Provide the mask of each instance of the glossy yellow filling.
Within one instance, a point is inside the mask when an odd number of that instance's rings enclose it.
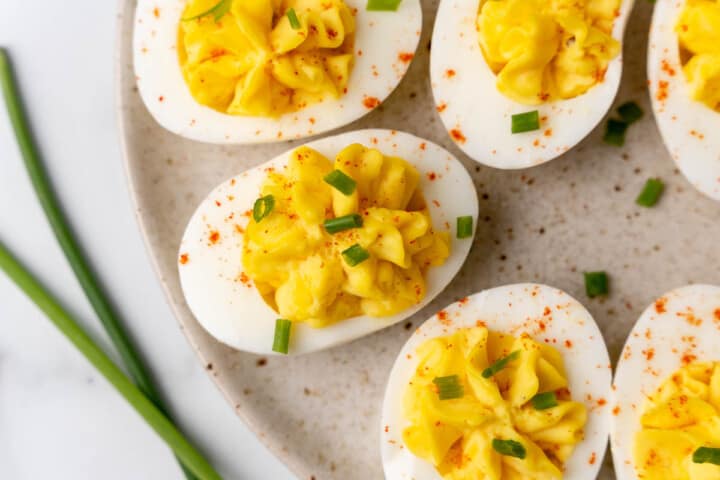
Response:
[[[716,111],[720,111],[720,3],[713,0],[688,0],[679,18],[676,28],[678,36],[683,64],[683,72],[689,84],[691,98],[705,104]]]

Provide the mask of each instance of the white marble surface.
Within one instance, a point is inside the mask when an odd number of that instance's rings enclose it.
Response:
[[[13,56],[36,132],[53,180],[76,231],[135,337],[184,431],[204,452],[227,479],[291,479],[291,475],[258,441],[239,420],[203,371],[172,317],[150,267],[132,214],[120,158],[114,114],[113,65],[115,2],[86,0],[67,2],[40,0],[29,2],[0,0],[0,45],[7,47]],[[14,480],[37,479],[173,479],[182,477],[168,449],[142,421],[20,292],[0,273],[0,477]],[[105,339],[49,229],[31,190],[4,111],[0,108],[0,239],[37,273],[70,310],[108,347]]]

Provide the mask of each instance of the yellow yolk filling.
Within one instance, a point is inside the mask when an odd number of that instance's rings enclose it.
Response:
[[[450,336],[430,339],[415,351],[420,363],[407,387],[403,401],[404,416],[411,424],[403,431],[403,441],[412,453],[432,463],[445,480],[459,480],[558,479],[562,477],[562,466],[582,438],[587,416],[585,404],[568,400],[568,383],[561,354],[554,347],[539,343],[526,336],[515,337],[479,326],[460,330]],[[455,399],[440,400],[432,379],[457,374],[464,388],[464,397]],[[499,454],[492,446],[493,439],[513,440],[521,443],[527,452],[524,459]],[[542,410],[536,410],[530,401],[537,393],[555,392],[558,405]],[[519,352],[519,356],[491,378],[483,378],[483,370],[512,352]]]
[[[477,25],[481,49],[489,66],[497,75],[497,87],[500,92],[511,99],[523,104],[534,105],[553,100],[573,98],[586,92],[603,79],[609,63],[620,51],[620,45],[611,35],[613,25],[621,0],[484,0],[481,4]]]
[[[238,115],[275,117],[330,98],[338,98],[345,92],[353,63],[353,43],[355,24],[353,14],[342,0],[229,0],[231,4],[229,11],[216,21],[213,15],[180,22],[178,47],[179,59],[183,75],[191,93],[197,102],[224,113]],[[219,0],[189,0],[183,15],[185,20],[214,7]],[[293,28],[287,13],[292,8],[299,22],[299,28]]]
[[[270,172],[261,190],[261,196],[272,195],[276,203],[272,212],[258,223],[251,219],[246,230],[242,260],[245,273],[252,279],[265,300],[282,318],[309,323],[312,327],[323,327],[340,320],[360,315],[379,317],[396,314],[420,302],[426,294],[425,275],[429,267],[443,264],[449,254],[450,239],[447,232],[438,233],[433,230],[431,218],[419,185],[419,172],[402,158],[385,156],[380,151],[353,144],[341,150],[334,163],[313,149],[301,147],[293,151],[288,167],[281,172]],[[330,235],[323,227],[324,220],[354,213],[361,214],[363,226]],[[356,182],[355,192],[347,196],[330,186],[323,178],[334,169],[340,170]],[[370,258],[355,266],[349,266],[340,253],[356,243],[369,252]]]
[[[720,478],[720,466],[709,463],[694,463],[692,459],[694,451],[700,447],[720,448],[720,362],[699,362],[682,367],[668,379],[653,393],[648,397],[643,407],[640,420],[641,428],[636,435],[633,454],[636,471],[640,479],[667,480],[707,480]]]
[[[720,111],[720,2],[708,0],[688,0],[682,12],[676,25],[683,63],[683,72],[689,84],[691,98],[705,104],[716,111]]]

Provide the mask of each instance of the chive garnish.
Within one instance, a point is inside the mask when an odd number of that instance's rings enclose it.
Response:
[[[473,216],[463,216],[457,217],[456,234],[457,238],[460,239],[468,238],[472,236],[473,228]]]
[[[363,223],[362,218],[359,214],[351,214],[343,216],[325,220],[324,227],[328,233],[333,234],[349,229],[362,227]]]
[[[202,18],[206,16],[213,15],[216,22],[220,20],[224,15],[228,13],[232,5],[233,0],[221,0],[216,4],[207,10],[196,15],[190,17],[182,18],[182,21],[187,21],[196,20]]]
[[[253,219],[258,223],[268,215],[271,213],[274,208],[275,202],[273,195],[266,195],[256,200],[253,207]]]
[[[557,398],[555,392],[546,392],[542,393],[538,393],[530,399],[533,406],[536,410],[543,410],[551,408],[557,406],[558,404]]]
[[[513,134],[526,132],[540,129],[539,112],[536,110],[528,112],[512,115],[511,120],[511,131]]]
[[[610,119],[607,121],[605,134],[603,138],[604,142],[611,145],[620,147],[624,145],[626,132],[629,124],[624,121],[614,119]]]
[[[444,400],[462,398],[464,395],[464,389],[457,374],[448,376],[438,377],[433,379],[433,383],[437,386],[438,396],[439,400]]]
[[[521,459],[526,459],[526,450],[524,446],[519,442],[513,440],[509,440],[499,439],[496,438],[492,440],[492,446],[494,450],[500,454],[505,456],[509,456]]]
[[[349,266],[353,267],[365,261],[370,257],[370,253],[365,249],[358,244],[356,244],[340,252],[346,262]]]
[[[657,203],[664,189],[664,183],[659,179],[652,178],[647,180],[646,184],[636,200],[637,204],[644,207],[652,207]]]
[[[398,8],[402,0],[367,0],[366,10],[371,11],[397,11]]]
[[[290,8],[291,9],[288,9],[286,14],[292,28],[295,29],[300,29],[301,25],[294,9]]]
[[[340,170],[333,170],[324,177],[324,181],[340,192],[347,196],[351,195],[356,189],[356,181]]]
[[[700,447],[695,450],[692,457],[693,463],[710,463],[716,465],[720,465],[720,448]]]
[[[629,125],[639,120],[643,115],[643,110],[634,101],[630,101],[623,104],[617,108],[617,111],[623,121]]]
[[[595,272],[584,272],[584,277],[586,292],[587,296],[591,298],[602,295],[606,295],[608,292],[608,279],[607,274],[603,271],[599,271]]]
[[[498,360],[488,367],[482,371],[482,376],[487,379],[493,376],[503,369],[512,361],[516,360],[520,356],[520,352],[521,351],[517,350],[512,352],[506,356]]]
[[[276,322],[272,350],[279,353],[287,354],[289,349],[289,344],[292,322],[286,319],[277,319]]]

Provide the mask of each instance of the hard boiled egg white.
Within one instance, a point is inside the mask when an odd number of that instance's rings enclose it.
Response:
[[[186,0],[138,0],[133,44],[134,54],[134,65],[141,97],[154,119],[165,128],[181,136],[200,141],[223,144],[247,144],[295,139],[319,134],[345,125],[361,117],[375,108],[395,89],[407,70],[415,52],[421,34],[422,14],[419,0],[402,0],[397,11],[366,11],[366,0],[345,0],[346,5],[356,12],[355,59],[346,94],[337,99],[311,105],[297,112],[283,115],[278,118],[227,115],[204,106],[194,100],[184,80],[179,63],[177,47],[179,22],[186,4]]]
[[[720,200],[720,137],[716,134],[720,126],[720,113],[716,112],[700,102],[692,99],[680,60],[678,38],[675,28],[680,14],[685,5],[684,1],[677,0],[656,2],[650,33],[648,52],[648,75],[653,111],[664,142],[671,156],[677,165],[693,186],[705,194],[716,200]]]
[[[660,384],[681,367],[694,361],[720,361],[720,288],[708,285],[693,285],[674,290],[659,298],[643,312],[632,330],[619,359],[613,385],[611,446],[616,475],[619,480],[638,479],[633,464],[633,449],[635,434],[640,428],[640,413],[646,397],[656,391]]]
[[[501,169],[519,169],[538,165],[553,159],[572,148],[594,128],[606,114],[617,92],[622,72],[622,53],[611,60],[603,80],[584,94],[571,99],[531,106],[520,104],[503,95],[496,87],[496,76],[487,64],[480,47],[476,24],[479,8],[478,0],[441,0],[433,32],[430,70],[433,93],[439,114],[451,137],[464,152],[480,163]],[[540,130],[518,134],[511,134],[511,115],[537,110],[542,121]],[[613,26],[612,36],[621,43],[633,0],[623,0]]]
[[[199,207],[188,224],[179,250],[179,271],[182,288],[188,305],[201,325],[218,340],[236,349],[270,355],[277,313],[266,304],[252,283],[243,273],[241,260],[244,230],[249,221],[249,212],[258,196],[269,169],[281,169],[289,162],[291,150],[263,164],[242,173],[224,182],[212,191]],[[399,156],[415,166],[421,174],[421,185],[436,231],[449,231],[451,239],[450,255],[444,265],[429,268],[426,279],[428,293],[420,304],[394,316],[382,318],[363,316],[351,318],[320,329],[314,329],[303,323],[293,325],[290,354],[305,353],[341,344],[401,321],[418,311],[443,290],[459,270],[469,252],[473,239],[455,239],[455,224],[458,216],[472,215],[476,226],[478,214],[477,195],[471,178],[457,159],[439,146],[409,134],[387,130],[360,130],[326,138],[306,144],[332,160],[346,146],[357,143],[379,150],[386,155]]]
[[[580,303],[563,291],[539,284],[516,284],[491,289],[478,293],[451,305],[421,325],[410,338],[399,353],[390,375],[383,404],[381,424],[381,451],[384,470],[387,480],[441,480],[440,476],[432,465],[416,457],[403,445],[402,432],[407,425],[402,412],[402,400],[406,386],[417,366],[416,348],[429,338],[448,335],[461,328],[474,327],[478,321],[485,322],[487,328],[517,336],[527,332],[534,340],[548,343],[558,349],[563,356],[573,400],[586,403],[588,414],[584,440],[577,445],[570,459],[565,465],[564,480],[587,480],[595,477],[600,467],[607,443],[610,413],[606,401],[610,392],[611,372],[608,354],[602,335],[590,314]]]

